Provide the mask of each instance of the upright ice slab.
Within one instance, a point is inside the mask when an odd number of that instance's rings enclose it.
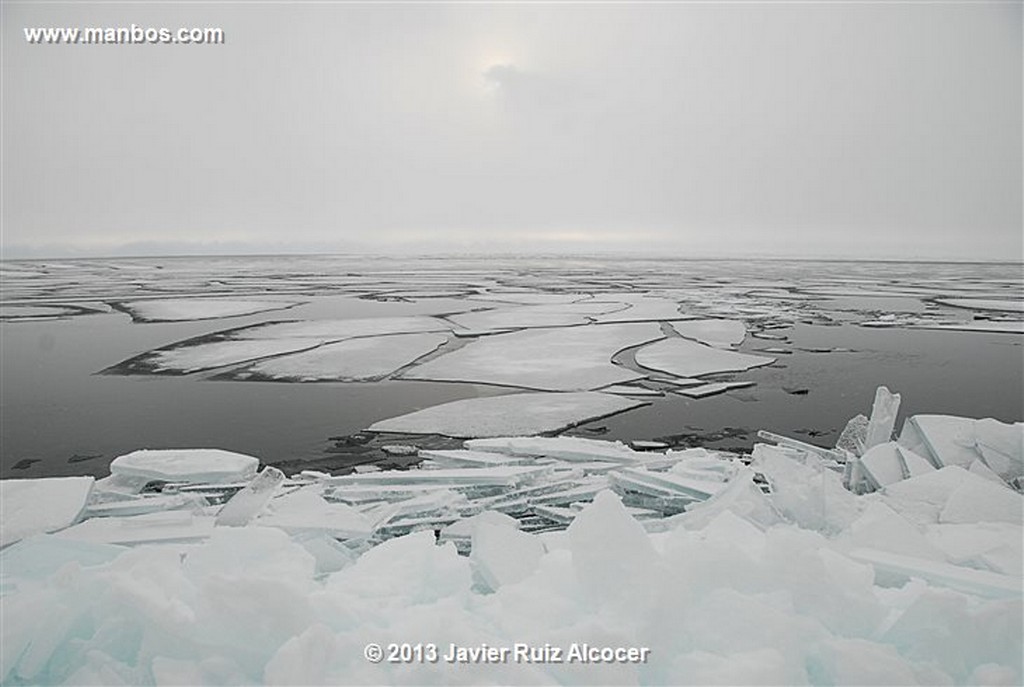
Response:
[[[870,449],[874,446],[890,441],[892,438],[900,402],[900,395],[891,393],[884,385],[877,388],[867,431],[864,449]]]

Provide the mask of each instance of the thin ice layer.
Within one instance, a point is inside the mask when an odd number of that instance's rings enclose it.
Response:
[[[657,342],[641,348],[635,355],[637,363],[644,367],[668,373],[680,377],[694,377],[721,372],[734,371],[741,371],[773,363],[776,359],[717,349],[681,338],[673,338]]]
[[[390,432],[412,434],[438,434],[458,438],[526,436],[560,431],[580,423],[618,413],[641,406],[640,402],[595,392],[572,393],[523,393],[492,397],[466,399],[443,404],[375,423],[368,430],[376,432]]]
[[[115,458],[109,467],[114,476],[139,477],[162,481],[219,484],[248,480],[255,475],[259,462],[255,457],[219,449],[142,449]]]
[[[526,305],[517,307],[507,307],[469,312],[451,316],[447,318],[470,331],[498,331],[512,329],[582,325],[590,322],[593,316],[599,315],[625,309],[627,305],[622,303],[608,302],[585,301],[578,303]]]
[[[9,479],[0,481],[0,548],[16,542],[27,536],[55,531],[67,527],[77,520],[87,503],[95,480],[90,477],[68,477],[33,479]]]
[[[135,321],[146,322],[158,322],[214,319],[247,315],[292,307],[298,303],[281,301],[236,299],[204,298],[173,298],[122,302],[117,305],[129,312]]]
[[[715,347],[733,347],[742,343],[746,336],[746,328],[743,321],[723,319],[704,319],[672,322],[671,326],[682,336]]]
[[[324,345],[309,351],[260,361],[237,372],[236,376],[256,375],[263,377],[304,381],[334,380],[339,381],[370,381],[383,378],[421,357],[434,351],[449,339],[446,335],[438,333],[419,333],[352,339]]]
[[[470,343],[462,348],[422,364],[402,374],[402,378],[438,381],[458,381],[494,384],[551,391],[575,391],[595,389],[617,383],[641,379],[643,375],[612,363],[611,357],[622,349],[662,338],[663,334],[657,324],[650,323],[573,327],[550,330],[529,330],[485,337]]]

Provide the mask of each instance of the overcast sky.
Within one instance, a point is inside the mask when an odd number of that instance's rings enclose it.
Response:
[[[452,4],[5,4],[3,8],[2,257],[77,255],[295,251],[654,251],[688,255],[779,255],[849,257],[1022,259],[1022,7],[1021,2],[953,4]],[[222,26],[227,44],[208,46],[28,45],[22,29],[39,26],[128,26]]]

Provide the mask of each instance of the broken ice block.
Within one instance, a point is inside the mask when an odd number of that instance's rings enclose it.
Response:
[[[318,486],[303,488],[273,501],[267,509],[256,517],[255,523],[262,526],[276,527],[291,533],[323,533],[339,539],[354,539],[369,536],[372,531],[372,523],[367,517],[350,506],[342,503],[329,503],[320,496]],[[243,494],[243,489],[235,498]],[[218,516],[218,524],[222,524]]]
[[[126,517],[116,517],[94,518],[55,533],[56,537],[101,543],[132,545],[156,543],[198,541],[209,537],[214,530],[214,518],[210,516],[200,516],[187,511],[165,511],[155,513]]]
[[[526,578],[535,571],[544,552],[544,545],[536,536],[522,532],[505,524],[480,522],[472,536],[472,547],[470,559],[475,565],[475,572],[490,590],[496,590],[503,585],[512,584]]]
[[[30,535],[56,531],[72,525],[80,516],[89,498],[95,479],[91,476],[30,479],[14,479],[0,480],[0,549]]]
[[[471,467],[475,468],[524,463],[524,459],[503,454],[483,451],[465,450],[423,450],[419,452],[420,457],[431,460],[441,468],[458,468]]]
[[[284,474],[276,468],[268,466],[246,487],[233,496],[223,507],[217,515],[216,522],[217,526],[244,526],[258,514],[271,498],[284,480]]]
[[[859,463],[865,472],[868,481],[867,488],[857,489],[858,485],[851,484],[850,489],[858,493],[862,493],[884,487],[904,479],[935,470],[928,461],[895,442],[890,441],[870,447],[859,459]]]
[[[885,386],[878,386],[876,393],[868,425],[864,445],[866,451],[874,446],[890,441],[892,437],[900,403],[900,395],[891,393]]]
[[[933,585],[947,587],[972,594],[992,598],[1021,597],[1021,581],[1019,577],[1013,577],[987,571],[971,569],[930,560],[866,548],[851,550],[848,555],[855,560],[871,564],[876,570],[905,576],[921,578]]]
[[[509,486],[538,479],[551,472],[551,468],[546,466],[517,466],[513,465],[487,468],[465,468],[418,470],[396,470],[338,476],[329,479],[328,483],[334,486],[353,485],[433,485]]]
[[[139,450],[115,458],[109,467],[114,476],[137,476],[159,481],[217,484],[250,479],[255,475],[259,462],[255,457],[217,449],[163,449],[159,450]]]

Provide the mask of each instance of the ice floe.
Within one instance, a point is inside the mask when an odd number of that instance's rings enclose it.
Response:
[[[1012,300],[992,299],[970,298],[935,298],[935,302],[945,305],[961,308],[981,310],[1024,313],[1024,300],[1020,299]]]
[[[649,369],[657,370],[681,377],[697,377],[718,372],[741,371],[773,363],[776,358],[758,356],[718,349],[688,340],[677,338],[671,338],[648,345],[638,350],[635,357],[638,364]]]
[[[294,307],[298,302],[264,300],[201,298],[173,298],[118,302],[117,306],[126,311],[138,322],[162,322],[213,319],[241,316]]]
[[[453,329],[451,324],[436,318],[425,316],[394,317],[310,320],[306,321],[279,322],[257,325],[232,332],[231,337],[237,339],[275,339],[308,338],[330,341],[370,336],[377,336],[404,333],[443,332]]]
[[[311,349],[320,343],[315,340],[295,338],[293,339],[280,339],[241,341],[230,340],[224,341],[209,341],[193,344],[177,345],[170,348],[154,350],[132,360],[129,364],[156,372],[167,372],[184,374],[240,364],[267,357],[287,354]]]
[[[367,381],[380,379],[389,375],[437,349],[449,339],[446,335],[437,333],[422,333],[358,338],[324,345],[304,352],[276,357],[260,361],[234,372],[232,376],[307,381]]]
[[[613,302],[585,301],[576,303],[527,305],[469,312],[450,316],[449,319],[468,331],[477,332],[489,332],[527,328],[569,326],[588,324],[596,316],[626,309],[628,304]]]
[[[671,326],[683,337],[695,340],[713,347],[734,347],[742,343],[746,336],[746,328],[743,322],[735,320],[714,319],[673,322]]]
[[[476,382],[552,391],[573,391],[588,390],[643,378],[642,374],[615,364],[611,360],[614,354],[623,349],[663,338],[660,328],[651,322],[634,324],[594,325],[554,329],[539,329],[492,335],[470,342],[462,348],[440,356],[404,372],[401,376],[408,379]]]
[[[578,392],[574,393],[521,393],[454,401],[374,423],[369,431],[414,434],[439,434],[458,438],[489,437],[513,435],[531,435],[559,431],[576,424],[621,412],[642,405],[642,403],[596,392]]]

